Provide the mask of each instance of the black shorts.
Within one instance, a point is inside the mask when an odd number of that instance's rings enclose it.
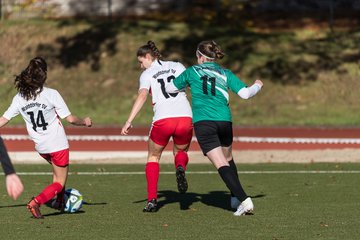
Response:
[[[194,123],[194,128],[196,137],[204,155],[208,152],[215,148],[220,146],[223,147],[228,147],[232,145],[233,139],[232,122],[226,121],[201,121]]]

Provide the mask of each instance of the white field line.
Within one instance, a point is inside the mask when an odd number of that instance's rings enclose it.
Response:
[[[360,138],[298,138],[276,137],[234,137],[233,140],[235,142],[258,143],[286,143],[309,144],[360,144]],[[68,139],[72,141],[147,141],[148,136],[132,136],[110,135],[68,135]],[[29,140],[29,137],[26,135],[13,135],[5,134],[1,137],[6,140]],[[196,137],[193,137],[192,141],[197,141]]]
[[[277,171],[238,171],[239,174],[360,174],[360,170],[318,170],[320,171],[303,170],[295,171],[297,170],[289,171]],[[69,175],[142,175],[146,174],[142,171],[138,171],[134,172],[69,172]],[[52,175],[52,172],[17,172],[18,175],[28,176],[31,175]],[[207,174],[218,174],[218,171],[187,171],[186,174],[195,175],[202,174],[206,175]],[[165,175],[173,175],[175,172],[160,172],[160,174]],[[4,173],[0,173],[0,175],[4,175]]]

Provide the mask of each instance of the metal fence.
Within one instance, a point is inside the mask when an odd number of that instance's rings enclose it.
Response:
[[[45,0],[0,0],[0,9],[1,19],[18,18],[23,18],[44,17],[46,14],[48,7],[48,2]]]
[[[111,16],[112,12],[113,2],[117,0],[104,0],[100,1],[92,0],[0,0],[0,13],[1,19],[17,19],[40,18],[53,18],[85,16],[89,17],[90,16]],[[122,2],[126,3],[126,1],[117,1]]]
[[[142,16],[157,11],[173,12],[180,11],[188,11],[197,6],[210,9],[214,11],[221,11],[235,9],[234,6],[241,4],[252,7],[246,11],[309,11],[328,11],[332,12],[344,8],[351,11],[360,11],[360,0],[0,0],[0,15],[1,19],[24,19],[36,17],[41,18],[94,17],[103,17]]]
[[[2,19],[27,18],[31,18],[35,17],[46,18],[89,17],[110,17],[115,16],[119,17],[124,16],[140,16],[147,13],[160,10],[181,8],[192,2],[186,0],[182,1],[172,0],[0,0],[0,13]],[[211,0],[214,1],[222,1],[220,0]]]

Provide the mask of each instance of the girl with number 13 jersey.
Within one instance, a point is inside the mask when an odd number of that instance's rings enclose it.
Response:
[[[177,62],[156,60],[152,63],[150,67],[143,72],[140,77],[140,84],[139,89],[146,89],[150,91],[152,98],[153,112],[154,110],[153,122],[163,119],[173,117],[192,117],[192,113],[191,108],[186,96],[185,92],[171,93],[167,93],[165,90],[165,86],[186,69],[181,63]]]
[[[29,136],[35,142],[35,148],[40,155],[52,165],[53,175],[53,183],[49,185],[38,195],[30,200],[27,206],[34,218],[43,218],[40,209],[41,205],[49,202],[52,207],[61,211],[64,209],[64,194],[66,181],[67,181],[69,165],[69,144],[63,127],[59,118],[65,119],[70,123],[74,125],[91,126],[92,122],[90,118],[79,118],[71,114],[67,106],[58,91],[45,87],[44,86],[47,76],[47,63],[42,57],[35,57],[29,63],[26,69],[21,72],[21,74],[15,77],[15,86],[18,91],[8,109],[0,119],[0,127],[4,126],[13,118],[20,114],[24,119]]]
[[[122,129],[121,134],[127,135],[131,127],[131,123],[144,104],[149,93],[151,93],[154,115],[148,141],[148,156],[145,171],[147,182],[147,203],[143,211],[146,212],[153,212],[157,211],[157,189],[159,174],[159,163],[162,152],[172,137],[174,143],[173,150],[176,173],[177,186],[180,193],[186,193],[188,186],[185,176],[185,172],[188,161],[187,151],[189,147],[192,137],[192,113],[191,108],[184,91],[173,93],[168,93],[164,90],[168,84],[186,69],[181,63],[169,61],[163,61],[161,55],[154,42],[149,41],[146,45],[140,47],[137,53],[137,57],[141,67],[144,70],[140,77],[140,84],[137,98],[133,106],[128,119]]]

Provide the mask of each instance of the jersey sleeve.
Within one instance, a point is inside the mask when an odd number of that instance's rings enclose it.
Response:
[[[189,79],[190,73],[192,70],[192,68],[188,68],[177,77],[173,80],[173,83],[177,89],[181,90],[185,88],[189,85]]]
[[[240,89],[241,89],[248,86],[247,85],[233,73],[229,70],[226,70],[227,80],[228,84],[228,88],[235,93],[238,93]]]
[[[186,70],[186,69],[183,64],[178,62],[176,66],[176,76],[178,76],[183,72]]]
[[[65,102],[60,94],[57,90],[54,90],[52,99],[55,109],[56,112],[61,119],[63,119],[70,115],[71,115],[71,113]]]
[[[7,110],[3,115],[3,117],[7,119],[7,120],[11,120],[12,118],[16,116],[20,113],[18,105],[17,96],[19,95],[15,95],[13,99],[11,104]]]
[[[5,146],[3,142],[3,140],[0,136],[0,161],[4,172],[6,176],[7,175],[15,173],[15,170],[12,164],[8,154]]]
[[[149,76],[145,70],[141,75],[139,81],[139,90],[142,89],[147,89],[149,90],[151,86],[151,76]]]

